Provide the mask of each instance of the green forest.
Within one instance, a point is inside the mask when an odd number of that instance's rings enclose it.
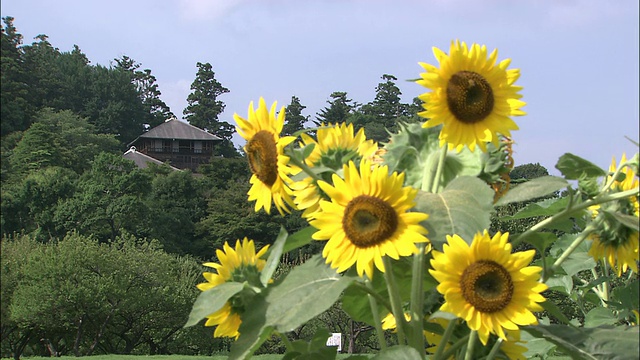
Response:
[[[12,17],[4,17],[1,34],[1,206],[2,250],[1,357],[44,355],[141,354],[212,354],[228,352],[231,340],[212,338],[212,329],[201,326],[183,328],[199,290],[194,286],[202,280],[202,262],[215,261],[215,249],[245,237],[255,240],[257,248],[272,243],[283,226],[290,234],[307,226],[297,212],[284,216],[254,211],[247,198],[251,173],[243,152],[233,144],[234,126],[218,118],[225,110],[224,95],[233,91],[216,80],[212,64],[199,61],[182,117],[191,124],[223,138],[209,164],[200,166],[196,174],[188,171],[174,171],[167,165],[139,169],[133,162],[122,157],[129,143],[148,129],[176,116],[161,98],[161,93],[151,69],[124,55],[107,65],[93,64],[77,45],[68,51],[57,49],[46,35],[38,35],[31,44],[26,44]],[[313,116],[304,114],[303,101],[293,94],[287,107],[283,135],[328,123],[351,122],[357,130],[363,127],[368,138],[384,144],[401,123],[421,122],[416,113],[422,110],[418,100],[403,104],[395,76],[383,73],[375,90],[375,98],[361,104],[341,90],[328,94],[326,106]],[[346,335],[345,352],[367,352],[376,348],[372,327],[350,320],[337,304],[319,317],[288,335],[293,340],[310,338],[320,326]],[[276,274],[281,274],[320,250],[322,244],[313,243],[287,255]],[[515,168],[511,178],[531,178],[548,174],[539,164],[529,164]],[[285,349],[278,339],[270,339],[257,353],[276,353]]]

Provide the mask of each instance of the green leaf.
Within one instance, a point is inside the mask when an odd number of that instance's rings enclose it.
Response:
[[[429,231],[427,235],[436,250],[442,251],[442,246],[446,241],[446,235],[457,234],[470,243],[475,234],[489,228],[490,224],[490,215],[493,208],[493,200],[494,192],[487,184],[475,177],[459,177],[450,182],[446,188],[440,193],[435,194],[423,192],[419,192],[416,198],[416,209],[429,215],[428,219],[422,223]]]
[[[555,303],[549,300],[544,301],[546,302],[540,303],[540,304],[547,312],[561,322],[565,324],[570,324],[571,320],[565,315]]]
[[[614,327],[610,326],[602,326],[594,328],[577,328],[561,325],[538,325],[536,326],[528,326],[521,328],[534,336],[547,339],[555,344],[568,355],[573,359],[598,360],[637,360],[639,356],[640,335],[638,326],[631,327],[623,326]]]
[[[566,196],[562,198],[558,198],[546,199],[536,203],[529,204],[515,214],[511,216],[507,216],[502,219],[504,220],[513,220],[527,218],[537,216],[549,216],[553,215],[566,208],[568,204],[569,200]]]
[[[217,311],[233,296],[241,291],[244,287],[244,283],[230,282],[226,282],[203,292],[197,297],[186,324],[183,326],[186,327],[193,326],[206,317]]]
[[[545,253],[546,249],[556,241],[557,241],[557,237],[554,233],[546,232],[536,232],[528,236],[525,241],[535,247],[539,254]]]
[[[616,219],[619,222],[625,226],[635,231],[640,231],[640,226],[638,217],[617,212],[613,212],[606,210],[601,210]]]
[[[570,276],[574,275],[583,270],[589,270],[596,266],[596,264],[592,257],[588,254],[589,246],[587,241],[582,241],[582,242],[561,265],[562,269]],[[553,256],[559,256],[571,245],[578,235],[574,234],[565,234],[558,239],[551,248],[550,253]]]
[[[412,347],[404,345],[399,345],[390,347],[382,351],[375,356],[370,359],[372,360],[412,360],[421,359],[420,353]]]
[[[284,246],[287,240],[288,234],[284,227],[281,226],[280,231],[273,245],[269,249],[269,256],[263,269],[260,276],[260,281],[265,287],[271,279],[275,271],[280,263],[280,258],[283,252]]]
[[[301,247],[308,244],[313,240],[311,236],[318,230],[312,226],[308,226],[300,230],[289,236],[288,237],[283,249],[283,253],[286,253]]]
[[[603,176],[607,174],[604,170],[589,161],[579,157],[570,153],[566,153],[560,157],[555,167],[569,180],[576,180],[587,177],[596,177]]]
[[[602,307],[598,307],[591,310],[586,314],[585,319],[584,326],[589,328],[598,326],[603,325],[613,325],[620,320],[616,317],[611,309]]]
[[[559,276],[554,276],[550,278],[545,282],[548,286],[550,290],[558,291],[566,295],[570,294],[573,288],[573,281],[571,275],[557,275]]]
[[[268,306],[266,317],[267,324],[275,327],[277,331],[284,332],[291,331],[329,308],[340,296],[342,292],[353,280],[342,276],[328,266],[320,255],[316,255],[302,265],[295,268],[286,276],[282,282],[272,287],[266,299]]]
[[[626,286],[620,286],[616,287],[613,291],[613,298],[621,303],[624,309],[637,311],[640,306],[640,300],[638,294],[640,291],[640,283],[637,278]]]
[[[525,331],[521,331],[521,340],[524,344],[527,349],[527,351],[523,354],[526,359],[547,359],[551,351],[556,348],[556,345],[543,338],[538,338],[533,336]]]
[[[337,346],[327,346],[326,344],[330,334],[327,329],[321,328],[316,331],[316,332],[313,338],[308,342],[304,340],[297,340],[291,343],[294,351],[292,352],[288,352],[283,358],[283,360],[333,360],[336,358],[337,350]]]
[[[553,176],[543,176],[528,181],[513,187],[495,204],[499,206],[515,202],[521,202],[546,196],[554,193],[559,190],[566,188],[569,183],[564,179]]]

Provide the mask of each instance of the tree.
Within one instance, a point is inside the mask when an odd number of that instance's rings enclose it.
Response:
[[[29,170],[41,169],[50,166],[58,166],[71,169],[79,174],[90,168],[90,162],[96,155],[103,151],[115,153],[118,148],[118,142],[112,135],[96,134],[96,128],[85,119],[68,110],[56,111],[50,108],[44,108],[35,115],[35,122],[24,134],[14,149],[9,159],[12,165],[12,169],[17,172],[25,172]]]
[[[394,123],[396,118],[408,115],[407,109],[409,105],[401,103],[401,97],[402,93],[395,83],[397,79],[394,75],[385,74],[380,77],[384,82],[379,83],[376,88],[376,95],[374,100],[370,103],[364,106],[362,110],[366,114],[375,116],[384,123],[385,127],[389,128],[395,125]]]
[[[222,138],[222,142],[216,146],[215,150],[219,154],[225,157],[237,157],[239,155],[232,142],[232,137],[235,132],[235,127],[225,121],[219,121],[219,115],[225,110],[225,104],[217,97],[230,91],[215,79],[215,74],[210,63],[204,63],[197,62],[198,69],[195,80],[191,85],[192,93],[187,97],[188,106],[184,109],[183,114],[185,118],[190,124],[203,129]]]
[[[125,159],[119,155],[100,153],[94,159],[90,170],[86,171],[80,178],[74,196],[60,204],[59,210],[56,214],[56,221],[65,231],[78,230],[81,234],[92,235],[103,241],[113,240],[124,231],[141,237],[149,234],[148,218],[148,209],[143,200],[148,194],[151,188],[151,180],[149,175],[137,167],[132,161]]]
[[[159,240],[166,252],[181,254],[197,254],[204,250],[207,246],[196,241],[195,232],[195,225],[205,215],[207,204],[200,181],[187,171],[171,171],[165,174],[155,174],[151,186],[151,191],[145,199],[146,206],[149,210],[149,237]]]
[[[134,139],[144,131],[145,115],[145,108],[138,95],[135,85],[131,83],[131,76],[127,71],[115,68],[107,68],[99,65],[90,68],[89,95],[86,100],[86,104],[80,115],[88,118],[89,122],[95,125],[98,133],[115,135],[122,144],[126,144]]]
[[[27,129],[30,123],[30,117],[34,109],[29,102],[28,97],[29,89],[26,80],[26,74],[24,65],[23,52],[21,48],[23,36],[17,32],[13,24],[14,18],[8,16],[2,18],[5,25],[1,26],[0,43],[0,105],[1,133],[3,137],[8,134],[17,131],[22,131]]]
[[[302,111],[307,107],[300,103],[300,99],[296,96],[292,96],[290,104],[286,107],[285,118],[285,123],[283,128],[282,135],[292,135],[297,131],[301,130],[305,128],[305,124],[308,120],[309,116],[302,115]]]
[[[137,63],[132,59],[125,55],[116,60],[116,69],[121,69],[130,73],[131,77],[131,81],[135,86],[139,97],[144,107],[145,119],[144,123],[150,127],[154,127],[161,124],[166,120],[175,116],[165,102],[160,99],[161,93],[156,82],[156,77],[152,75],[150,69],[138,70],[142,65]]]
[[[347,92],[334,92],[330,95],[330,99],[326,102],[330,105],[324,108],[317,114],[315,124],[319,126],[323,123],[326,124],[338,124],[346,121],[349,115],[355,106],[352,102],[352,100],[347,98]]]
[[[108,245],[73,232],[60,241],[47,244],[37,243],[27,236],[2,240],[2,296],[2,356],[10,351],[17,360],[28,345],[38,346],[42,337],[60,354],[90,355],[99,349],[111,353],[130,353],[145,343],[151,353],[166,353],[170,343],[179,335],[198,291],[194,285],[201,277],[202,267],[191,258],[179,258],[164,252],[156,242],[148,242],[129,235],[120,236]]]

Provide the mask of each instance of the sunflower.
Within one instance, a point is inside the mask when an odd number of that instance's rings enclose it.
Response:
[[[590,237],[592,242],[589,253],[595,260],[605,259],[620,278],[629,268],[638,273],[637,263],[640,259],[638,251],[640,244],[638,232],[618,223],[604,214],[599,218],[600,206],[589,207],[596,222],[600,221],[601,225]],[[602,205],[608,210],[638,217],[638,196],[631,197]],[[639,188],[638,180],[631,167],[624,167],[621,172],[625,174],[625,179],[621,181],[614,181],[611,187],[613,191],[624,191]],[[609,170],[613,173],[618,169],[614,158]],[[624,153],[620,162],[624,164],[627,160]]]
[[[526,103],[520,100],[521,96],[518,92],[523,88],[513,84],[521,76],[518,69],[507,69],[510,63],[510,58],[496,64],[498,50],[494,50],[487,58],[487,47],[472,43],[470,50],[464,42],[455,41],[451,43],[449,56],[434,46],[433,51],[440,68],[424,63],[420,63],[426,72],[421,73],[421,78],[417,83],[431,90],[419,96],[423,103],[424,110],[418,114],[428,119],[423,126],[428,127],[443,125],[440,135],[440,145],[448,144],[449,149],[455,148],[459,151],[466,145],[473,151],[477,145],[486,153],[486,143],[491,142],[498,147],[499,138],[498,133],[511,138],[510,131],[519,129],[510,116],[526,115],[521,109]]]
[[[392,330],[392,332],[396,332],[397,330],[397,325],[395,317],[392,313],[388,313],[381,321],[381,328],[384,330]],[[411,316],[409,312],[404,312],[404,316],[406,321],[408,322],[411,320]]]
[[[272,200],[281,215],[289,211],[289,207],[295,207],[292,198],[292,190],[287,186],[291,181],[289,176],[296,172],[296,168],[289,166],[289,157],[284,154],[284,148],[296,139],[292,136],[279,137],[284,124],[285,115],[284,106],[279,112],[276,118],[276,101],[268,111],[264,99],[260,97],[258,109],[254,110],[253,102],[250,103],[248,111],[248,121],[234,113],[234,118],[238,124],[236,128],[238,132],[248,143],[243,147],[247,155],[252,175],[250,181],[252,185],[248,193],[250,201],[256,200],[255,211],[264,208],[266,212],[270,213]]]
[[[210,267],[215,269],[217,273],[204,272],[203,276],[208,281],[197,285],[198,289],[205,291],[213,288],[229,281],[242,282],[246,281],[253,282],[257,279],[259,282],[259,274],[266,264],[266,260],[260,258],[267,252],[269,245],[265,246],[257,254],[253,240],[249,240],[245,237],[242,242],[236,240],[235,251],[226,241],[222,250],[217,249],[216,254],[220,263],[204,263],[204,266]],[[240,316],[244,310],[240,299],[231,298],[222,308],[212,314],[207,316],[207,320],[204,326],[217,326],[213,337],[233,337],[238,338],[239,334],[238,330],[241,323]]]
[[[518,326],[536,324],[537,320],[532,311],[541,311],[542,307],[538,303],[544,302],[545,298],[540,293],[547,289],[546,285],[538,282],[542,268],[535,266],[528,266],[535,253],[535,249],[511,254],[512,246],[508,241],[508,233],[502,234],[498,232],[492,238],[485,229],[483,234],[476,234],[470,246],[457,235],[447,236],[447,242],[443,247],[443,252],[433,251],[430,272],[439,283],[437,290],[444,295],[445,302],[440,310],[452,313],[466,321],[470,329],[476,330],[481,341],[486,346],[490,333],[494,333],[504,340],[508,340],[503,329],[517,330]]]
[[[394,259],[411,255],[417,250],[415,243],[427,242],[426,229],[419,223],[427,219],[428,215],[416,212],[407,212],[413,206],[417,190],[410,187],[403,187],[404,174],[389,173],[387,166],[372,165],[370,161],[362,159],[358,170],[353,160],[343,166],[344,180],[334,173],[332,177],[333,185],[323,181],[318,182],[319,187],[330,197],[331,201],[321,200],[319,205],[321,209],[309,223],[319,230],[311,236],[317,240],[328,240],[323,250],[323,255],[331,266],[341,272],[356,264],[358,274],[362,277],[364,272],[369,278],[373,278],[373,264],[384,273],[382,257],[387,255]]]
[[[301,134],[302,146],[314,145],[313,149],[304,162],[310,167],[327,167],[336,170],[340,169],[344,163],[344,159],[351,159],[355,156],[364,157],[372,157],[378,148],[377,143],[371,140],[367,140],[364,133],[364,129],[360,129],[355,135],[353,125],[343,123],[339,125],[322,125],[316,132],[317,141],[307,134]],[[322,194],[315,180],[309,176],[291,185],[295,196],[294,202],[299,210],[304,210],[303,216],[309,220],[319,208],[319,204]]]

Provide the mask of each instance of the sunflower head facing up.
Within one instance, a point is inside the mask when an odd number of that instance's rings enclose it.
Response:
[[[640,259],[638,250],[640,243],[638,231],[630,228],[617,221],[610,213],[620,213],[638,217],[638,196],[631,196],[625,199],[609,202],[600,206],[590,208],[594,220],[598,225],[596,231],[589,236],[592,242],[589,253],[595,260],[605,259],[619,277],[629,269],[637,273],[638,271],[637,263]],[[624,180],[612,182],[611,191],[618,192],[639,188],[638,179],[631,168],[627,166],[620,171],[625,175]],[[613,173],[618,169],[614,158],[609,170]],[[626,157],[623,153],[621,164],[627,161]]]
[[[512,247],[508,240],[508,233],[502,234],[498,232],[492,238],[486,230],[483,234],[477,233],[470,245],[457,235],[447,237],[447,242],[443,247],[443,252],[433,251],[432,268],[430,272],[439,283],[437,290],[444,295],[445,302],[439,310],[452,313],[466,321],[470,329],[476,330],[482,343],[486,346],[490,333],[496,334],[504,340],[508,340],[504,330],[517,330],[518,326],[536,324],[537,320],[532,311],[541,311],[542,307],[538,303],[544,302],[545,298],[540,293],[547,289],[546,285],[538,282],[542,268],[535,266],[526,266],[532,261],[535,251],[531,250],[511,254]]]
[[[281,215],[289,211],[289,207],[295,207],[292,198],[292,190],[287,186],[291,181],[289,177],[297,171],[289,165],[289,157],[284,154],[284,148],[296,139],[291,136],[280,137],[284,122],[285,112],[283,107],[276,117],[276,101],[268,111],[264,98],[260,98],[258,108],[254,110],[253,102],[250,103],[248,111],[248,119],[243,118],[236,114],[233,115],[237,123],[237,131],[248,143],[243,147],[247,156],[252,174],[250,181],[252,185],[248,193],[250,201],[256,200],[255,211],[264,208],[266,212],[270,213],[272,201]]]
[[[315,240],[329,240],[322,251],[327,263],[340,272],[345,271],[355,263],[359,276],[366,274],[369,278],[373,278],[373,266],[384,272],[382,257],[387,256],[397,260],[400,256],[410,256],[417,250],[416,243],[427,242],[426,229],[419,223],[427,219],[428,215],[417,212],[408,212],[413,207],[417,190],[403,185],[405,175],[396,173],[389,174],[387,166],[372,165],[369,160],[362,159],[358,168],[352,160],[343,166],[344,180],[334,173],[332,177],[333,185],[323,181],[318,181],[319,188],[332,200],[320,200],[320,210],[309,223],[319,230],[312,235]]]
[[[311,168],[326,168],[334,170],[340,170],[347,159],[355,160],[359,158],[372,157],[378,149],[378,145],[374,141],[366,139],[363,128],[354,134],[353,124],[321,125],[316,134],[317,141],[312,137],[306,134],[301,134],[302,147],[313,145],[313,149],[309,155],[304,161]],[[310,219],[319,209],[319,201],[323,198],[323,194],[317,185],[317,181],[309,176],[291,185],[294,190],[294,201],[298,209],[303,211],[303,217]],[[319,174],[326,181],[330,181],[330,171]]]
[[[486,46],[472,44],[470,48],[463,42],[456,41],[451,44],[448,55],[434,46],[433,51],[440,67],[424,63],[420,63],[426,72],[420,74],[421,78],[417,83],[431,90],[419,96],[423,103],[424,111],[418,114],[428,119],[423,126],[428,127],[443,125],[440,135],[440,145],[448,144],[449,149],[461,150],[466,145],[472,152],[477,145],[486,153],[486,143],[491,142],[498,147],[499,134],[511,137],[510,131],[519,129],[510,116],[525,115],[524,111],[520,110],[526,103],[520,100],[521,96],[518,92],[523,88],[513,85],[520,75],[519,69],[507,69],[510,63],[510,58],[497,63],[497,49],[488,55]]]
[[[269,244],[256,253],[254,242],[245,237],[243,241],[237,240],[234,250],[226,241],[222,250],[218,249],[216,254],[220,263],[204,263],[205,266],[215,269],[217,273],[204,272],[203,275],[207,282],[196,285],[202,291],[206,291],[227,282],[242,282],[247,281],[251,284],[261,287],[260,278],[260,273],[266,264],[266,260],[262,258],[268,250]],[[241,323],[240,315],[245,311],[241,293],[235,295],[220,309],[207,317],[206,326],[217,326],[213,337],[232,337],[237,339],[239,335],[238,329]]]

